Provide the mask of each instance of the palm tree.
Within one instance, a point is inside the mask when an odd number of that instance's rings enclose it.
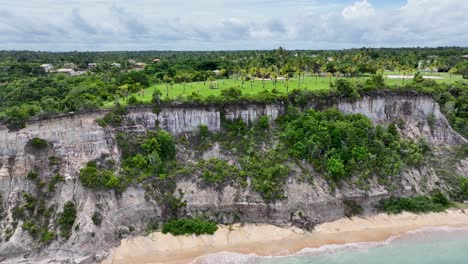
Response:
[[[257,68],[256,67],[252,67],[250,70],[251,80],[250,79],[251,83],[251,85],[250,86],[252,92],[253,89],[253,84],[255,80],[257,72]]]
[[[274,82],[274,88],[276,91],[277,86],[277,82],[278,74],[276,72],[272,72],[271,75]]]
[[[452,79],[453,74],[457,73],[457,69],[454,67],[453,67],[448,71],[450,76],[450,82]]]
[[[163,80],[164,84],[165,82],[166,88],[166,97],[170,96],[169,95],[169,83],[173,82],[172,81],[172,78],[168,77],[170,76],[164,75]]]
[[[298,77],[298,89],[300,89],[301,81],[301,70],[298,66],[295,70],[295,72]]]
[[[265,88],[265,77],[268,73],[267,69],[263,68],[261,68],[259,69],[261,76],[262,74],[262,88]]]
[[[242,84],[241,83],[241,88],[244,88],[245,78],[247,74],[247,71],[245,69],[241,69],[239,72]]]

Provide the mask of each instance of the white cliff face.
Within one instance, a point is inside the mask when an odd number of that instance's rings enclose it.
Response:
[[[46,140],[52,144],[52,155],[60,158],[62,161],[60,168],[60,173],[64,176],[70,178],[88,161],[104,156],[118,160],[119,153],[114,141],[114,135],[97,125],[96,118],[102,117],[102,114],[86,114],[82,115],[71,116],[28,123],[27,127],[19,131],[13,132],[9,132],[5,126],[0,126],[0,165],[0,181],[10,177],[24,177],[29,171],[33,169],[37,157],[27,149],[27,145],[28,141],[36,137]],[[14,163],[14,167],[9,166],[8,163]]]
[[[133,122],[138,125],[142,125],[147,129],[153,129],[158,127],[171,133],[177,134],[194,131],[201,125],[207,126],[210,131],[215,132],[219,131],[220,125],[220,112],[213,108],[199,108],[171,107],[162,109],[158,114],[150,112],[147,108],[131,110],[127,117],[127,121]]]
[[[221,128],[221,117],[224,113],[226,120],[230,120],[241,119],[248,124],[254,122],[261,116],[267,116],[274,120],[285,111],[281,105],[252,105],[236,106],[228,106],[222,109],[214,107],[170,107],[164,108],[158,113],[153,113],[150,109],[146,108],[132,109],[126,117],[128,123],[132,123],[145,129],[153,129],[157,127],[175,134],[190,132],[197,130],[200,125],[207,126],[209,131],[214,132],[219,132]]]
[[[405,128],[399,131],[405,136],[410,138],[425,137],[431,144],[443,145],[447,144],[451,145],[462,144],[467,144],[468,141],[452,130],[445,117],[440,111],[439,105],[429,96],[413,96],[391,95],[392,96],[365,97],[355,102],[341,101],[335,105],[341,111],[348,114],[355,113],[359,113],[364,115],[371,119],[374,123],[398,123],[402,122]]]
[[[263,105],[265,106],[260,105],[232,106],[228,106],[225,110],[225,119],[230,120],[242,119],[245,123],[249,124],[257,120],[262,116],[267,116],[271,119],[274,120],[280,115],[284,113],[284,108],[282,104],[275,105]]]
[[[53,196],[47,199],[48,205],[56,204],[60,211],[65,202],[72,200],[76,203],[78,213],[76,223],[79,227],[65,243],[56,241],[38,252],[38,256],[64,261],[72,259],[78,262],[89,263],[98,261],[110,247],[117,245],[121,238],[131,233],[130,227],[135,229],[134,234],[142,233],[148,223],[162,219],[162,209],[158,204],[145,198],[145,190],[139,185],[131,187],[119,195],[111,191],[91,191],[82,187],[77,177],[79,171],[88,161],[105,158],[119,161],[120,154],[115,139],[116,131],[144,133],[148,129],[160,128],[176,134],[194,131],[201,125],[206,125],[211,132],[220,132],[223,117],[227,120],[241,119],[248,124],[265,115],[274,120],[285,111],[284,105],[258,105],[250,104],[219,107],[200,107],[174,106],[161,109],[157,114],[150,108],[131,109],[124,119],[124,126],[117,128],[102,128],[95,121],[106,113],[81,114],[28,123],[24,130],[9,132],[6,127],[0,125],[0,186],[5,214],[3,219],[0,212],[0,257],[15,257],[33,252],[36,245],[29,235],[21,227],[21,222],[17,224],[9,240],[1,240],[6,237],[5,229],[13,227],[12,209],[21,199],[23,192],[34,192],[36,186],[25,178],[29,171],[39,167],[43,180],[48,180],[57,172],[66,177],[65,182],[59,183]],[[371,212],[375,203],[381,198],[389,195],[390,191],[373,180],[366,190],[344,184],[342,188],[332,191],[325,180],[317,174],[313,184],[301,182],[293,172],[285,187],[286,199],[267,205],[257,193],[249,188],[240,189],[228,186],[221,190],[200,187],[197,179],[182,179],[177,181],[177,188],[183,191],[188,215],[209,214],[223,222],[240,221],[285,224],[293,220],[316,223],[336,219],[344,215],[343,199],[351,198],[361,203],[367,213]],[[345,113],[362,113],[377,123],[401,123],[400,132],[403,136],[411,138],[424,137],[433,145],[441,146],[467,144],[466,140],[451,129],[436,103],[429,97],[390,95],[383,97],[365,97],[355,102],[337,101],[334,106]],[[391,194],[406,195],[417,193],[426,193],[439,184],[440,180],[434,171],[430,168],[410,169],[401,173],[396,190]],[[46,155],[35,153],[28,148],[28,141],[35,137],[45,139],[52,144]],[[103,215],[103,224],[97,228],[90,218],[98,209]],[[55,172],[47,156],[56,156],[62,161]],[[201,156],[212,157],[221,154],[216,145]],[[459,162],[459,172],[466,173],[467,161]],[[297,219],[299,211],[305,218]]]

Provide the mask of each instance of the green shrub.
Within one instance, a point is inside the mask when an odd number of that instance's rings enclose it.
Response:
[[[75,204],[70,201],[64,204],[63,212],[59,215],[58,221],[58,223],[60,230],[60,236],[61,236],[67,240],[71,236],[72,230],[76,217],[76,213]]]
[[[173,136],[167,132],[161,130],[157,132],[149,132],[145,135],[132,137],[122,134],[118,135],[119,148],[121,149],[123,161],[122,162],[122,169],[121,177],[125,178],[129,183],[135,181],[141,182],[150,177],[156,176],[163,177],[167,172],[167,168],[168,164],[171,164],[176,154],[176,142]]]
[[[79,177],[84,187],[92,189],[119,189],[122,184],[121,179],[114,174],[111,170],[104,169],[97,166],[96,162],[92,161],[87,163],[85,167],[81,169],[79,173]]]
[[[353,216],[362,214],[364,211],[363,207],[352,200],[344,200],[343,203],[345,206],[345,214],[347,217],[351,217]]]
[[[46,230],[42,233],[41,238],[41,242],[48,243],[55,239],[56,235],[55,233],[47,230]]]
[[[436,192],[433,196],[424,196],[402,197],[391,197],[387,199],[382,199],[379,204],[378,208],[387,213],[396,214],[400,213],[404,211],[416,213],[439,212],[443,211],[449,208],[451,205],[450,201],[442,194],[440,192]]]
[[[31,235],[33,238],[37,237],[39,231],[36,225],[30,220],[26,221],[22,224],[22,229],[28,231]]]
[[[32,181],[36,181],[37,180],[39,176],[38,173],[37,173],[34,171],[30,171],[27,175],[27,179]]]
[[[123,120],[123,115],[127,114],[128,113],[128,109],[126,107],[118,105],[108,113],[102,118],[100,118],[96,119],[96,121],[100,126],[104,127],[109,125],[113,127],[117,127],[121,125]]]
[[[239,176],[239,170],[234,166],[229,165],[226,161],[215,158],[213,158],[206,161],[203,160],[199,162],[198,166],[202,168],[201,177],[205,182],[213,184],[220,184],[226,181],[228,178],[233,179],[237,179]]]
[[[49,162],[49,165],[52,166],[56,166],[60,165],[62,160],[60,160],[62,159],[56,156],[52,156],[48,158]]]
[[[268,129],[269,127],[269,120],[268,116],[261,116],[260,118],[259,116],[258,122],[258,126],[262,129]]]
[[[55,175],[54,175],[48,185],[48,192],[51,193],[55,191],[55,186],[60,182],[64,182],[65,180],[65,179],[62,175],[58,174],[57,174]]]
[[[396,131],[394,126],[390,125],[388,129],[382,126],[374,126],[368,118],[359,114],[346,115],[335,109],[330,109],[322,112],[311,110],[304,113],[289,109],[287,114],[281,118],[282,130],[280,137],[288,148],[289,155],[295,158],[309,160],[319,172],[325,173],[336,183],[349,179],[355,175],[360,175],[365,178],[373,174],[383,177],[397,174],[407,165],[415,166],[421,164],[425,156],[430,149],[422,141],[417,144],[410,141],[402,140]]]
[[[170,233],[176,236],[181,235],[190,235],[194,234],[198,236],[198,235],[207,234],[213,235],[218,228],[216,223],[210,221],[206,221],[199,218],[190,219],[184,218],[183,219],[173,220],[168,222],[163,225],[162,232],[165,234]]]
[[[96,226],[100,226],[102,222],[102,219],[103,217],[101,213],[97,211],[95,211],[92,216],[92,218],[91,218],[93,222]]]
[[[200,138],[201,141],[205,140],[209,135],[209,130],[207,126],[205,125],[200,125],[198,128],[198,134]]]
[[[140,104],[140,102],[136,97],[132,95],[132,97],[131,95],[128,99],[128,104],[131,105],[136,105]]]
[[[284,155],[278,150],[270,150],[269,152],[263,153],[256,152],[251,155],[244,157],[241,161],[242,171],[240,172],[243,177],[248,177],[251,179],[251,183],[254,190],[261,194],[262,197],[267,201],[272,201],[284,198],[284,185],[289,173],[289,169],[287,166],[283,165],[286,160]]]
[[[36,149],[43,149],[47,147],[50,143],[46,140],[40,138],[34,137],[36,138],[33,138],[29,141],[32,147]]]

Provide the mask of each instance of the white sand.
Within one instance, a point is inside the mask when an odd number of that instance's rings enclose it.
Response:
[[[468,214],[460,210],[450,210],[444,213],[434,213],[419,215],[408,213],[397,215],[380,214],[372,217],[360,218],[361,217],[346,218],[316,226],[313,232],[307,232],[293,227],[287,228],[282,228],[270,225],[260,225],[250,224],[243,226],[238,224],[231,226],[221,226],[214,235],[176,237],[156,232],[148,236],[123,240],[120,246],[114,250],[112,255],[103,263],[107,264],[115,263],[190,263],[196,258],[203,255],[225,251],[240,253],[253,253],[260,255],[290,254],[305,248],[314,248],[330,244],[341,244],[359,242],[384,241],[390,237],[425,227],[447,226],[456,227],[468,227]]]

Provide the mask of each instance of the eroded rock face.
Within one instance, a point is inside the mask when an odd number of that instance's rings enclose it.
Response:
[[[108,249],[118,244],[122,236],[141,234],[148,224],[162,219],[163,210],[158,203],[146,198],[143,186],[132,186],[119,195],[111,191],[91,191],[83,187],[77,178],[78,172],[89,160],[113,159],[118,164],[120,155],[115,138],[116,132],[141,133],[158,127],[175,134],[190,132],[205,124],[211,132],[220,131],[222,119],[232,120],[240,117],[247,123],[253,122],[260,116],[266,115],[273,119],[285,112],[283,104],[271,105],[256,105],[250,104],[221,107],[193,107],[175,106],[161,109],[157,114],[149,108],[131,109],[124,119],[124,126],[117,128],[102,128],[96,123],[95,119],[103,117],[105,113],[96,113],[67,116],[28,123],[26,129],[10,133],[4,126],[0,126],[0,192],[2,196],[0,212],[0,258],[8,258],[7,262],[16,263],[24,256],[35,261],[46,261],[52,259],[63,262],[70,260],[86,263],[97,262],[105,256]],[[342,200],[353,199],[363,206],[366,213],[372,213],[374,206],[381,198],[390,195],[408,195],[416,193],[426,193],[443,182],[431,167],[406,170],[398,176],[399,180],[391,191],[374,180],[364,189],[346,184],[339,189],[332,190],[325,180],[317,174],[313,183],[301,182],[297,176],[298,168],[294,168],[285,187],[286,199],[270,204],[264,202],[260,195],[249,188],[238,189],[228,185],[222,189],[202,188],[196,178],[185,179],[177,181],[177,189],[183,191],[187,215],[207,214],[225,223],[239,221],[269,223],[284,225],[294,222],[309,228],[313,224],[337,219],[344,215],[345,210]],[[334,106],[346,113],[362,113],[377,123],[397,123],[402,135],[411,138],[424,137],[434,146],[445,146],[467,144],[466,140],[451,129],[436,103],[429,97],[390,95],[383,97],[366,97],[354,102],[338,101]],[[23,221],[13,222],[13,212],[25,192],[37,193],[37,185],[25,177],[32,170],[38,171],[42,181],[49,181],[56,173],[65,176],[65,181],[58,183],[52,195],[46,199],[47,206],[56,206],[59,212],[66,201],[74,201],[77,209],[77,217],[72,235],[67,242],[54,240],[50,245],[40,246],[21,227]],[[51,144],[47,149],[35,151],[28,147],[29,140],[36,137],[47,140]],[[202,156],[209,158],[221,154],[216,144]],[[92,216],[96,211],[101,212],[103,221],[99,227],[93,223]],[[467,162],[463,159],[458,166],[459,173],[466,174]],[[48,228],[56,231],[52,220]]]
[[[467,140],[453,131],[444,115],[440,111],[439,105],[429,96],[408,96],[395,95],[391,96],[366,97],[355,102],[341,101],[336,104],[337,108],[344,113],[359,113],[366,116],[376,123],[396,123],[400,128],[401,135],[411,138],[423,137],[433,144],[451,145],[462,144],[467,144]]]

